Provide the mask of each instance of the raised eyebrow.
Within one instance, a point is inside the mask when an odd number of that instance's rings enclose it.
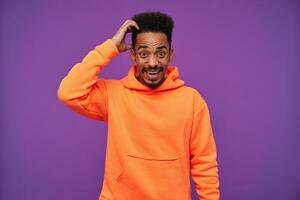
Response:
[[[157,47],[158,50],[165,49],[167,50],[168,48],[164,45],[162,46]]]
[[[148,48],[148,46],[144,45],[140,45],[137,49],[137,50],[142,49]]]
[[[141,45],[139,46],[138,46],[137,50],[143,49],[147,49],[149,47],[146,45]],[[163,45],[156,48],[158,50],[164,49],[168,50],[167,46]]]

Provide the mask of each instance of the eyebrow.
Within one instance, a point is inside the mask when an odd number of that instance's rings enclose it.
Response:
[[[148,46],[142,45],[138,47],[137,50],[141,49],[142,48],[148,48]]]
[[[137,49],[137,50],[145,48],[149,48],[148,47],[147,45],[140,45]],[[164,45],[157,47],[157,49],[160,49],[158,50],[162,49],[166,49],[168,48]]]
[[[156,49],[166,49],[168,48],[164,45],[161,46]]]

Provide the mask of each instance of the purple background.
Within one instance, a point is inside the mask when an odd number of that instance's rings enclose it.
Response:
[[[22,1],[6,0],[0,3],[1,34],[0,36],[1,110],[0,161],[0,200],[70,200],[97,199],[101,188],[105,154],[107,128],[104,123],[86,118],[74,113],[58,101],[56,94],[60,82],[75,63],[80,61],[91,49],[113,35],[125,19],[140,11],[157,10],[166,12],[173,16],[175,23],[173,46],[175,50],[175,59],[173,64],[179,67],[181,77],[188,85],[197,88],[207,101],[210,108],[215,137],[218,149],[221,189],[221,200],[282,200],[300,200],[300,146],[300,111],[299,107],[300,97],[300,36],[300,2],[295,0],[270,0],[228,1],[206,0],[189,2],[179,1],[140,1],[136,0],[110,1]],[[128,53],[124,53],[112,61],[101,76],[117,79],[126,75],[130,65]],[[195,190],[192,199],[196,199]]]

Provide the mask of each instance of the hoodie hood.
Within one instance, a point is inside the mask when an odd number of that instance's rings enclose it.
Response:
[[[126,88],[136,90],[147,92],[156,92],[161,91],[174,89],[180,87],[184,85],[184,81],[179,79],[179,72],[177,67],[175,66],[168,66],[167,70],[166,71],[166,76],[167,76],[165,80],[161,85],[156,88],[153,89],[143,84],[136,79],[135,74],[135,67],[133,64],[129,70],[128,75],[124,77],[121,81]]]

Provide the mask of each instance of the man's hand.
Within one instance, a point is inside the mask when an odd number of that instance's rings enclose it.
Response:
[[[132,32],[134,28],[139,29],[139,28],[136,22],[132,20],[126,20],[123,24],[119,29],[116,34],[112,37],[112,41],[114,42],[117,47],[118,48],[119,52],[123,52],[128,50],[133,46],[130,44],[125,44],[125,38],[127,33]]]

